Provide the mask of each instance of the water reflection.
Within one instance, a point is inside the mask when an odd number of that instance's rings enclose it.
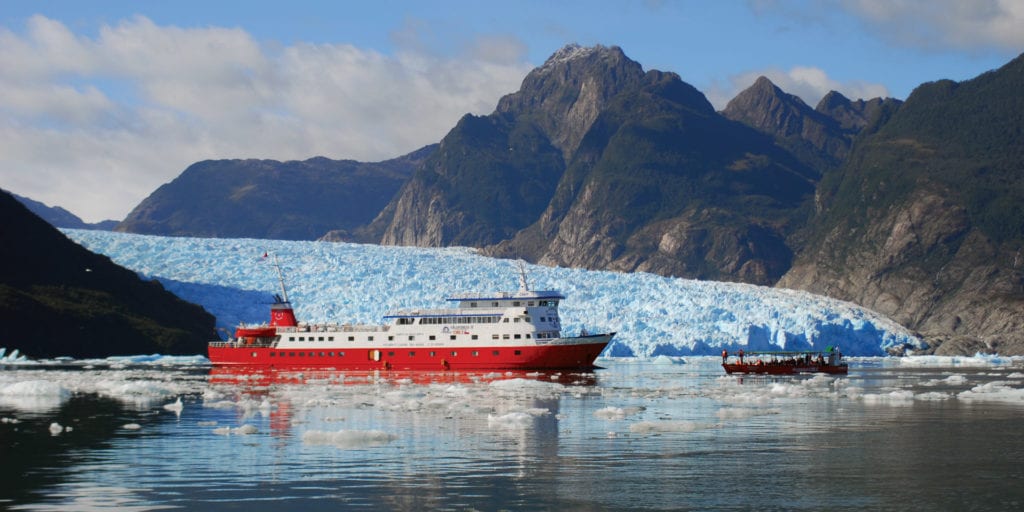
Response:
[[[942,367],[854,366],[848,376],[726,377],[712,357],[674,365],[616,361],[597,373],[424,373],[182,368],[97,368],[19,369],[0,374],[0,389],[21,381],[44,381],[68,393],[56,408],[19,409],[0,402],[0,417],[19,421],[0,424],[1,507],[32,510],[177,507],[191,510],[368,509],[590,510],[759,508],[819,510],[993,508],[1016,509],[1024,502],[1022,486],[1024,442],[1019,435],[1024,377],[1020,366]],[[54,420],[74,429],[52,437],[47,427]]]

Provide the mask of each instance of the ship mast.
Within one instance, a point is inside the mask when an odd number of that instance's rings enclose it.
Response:
[[[526,270],[524,260],[517,260],[517,263],[519,271],[519,283],[520,291],[529,291],[529,287],[528,283]]]
[[[281,291],[283,301],[281,302],[287,303],[289,302],[286,290],[285,283],[282,270],[277,257],[276,253],[274,253],[274,265],[277,271],[279,278],[279,283]]]

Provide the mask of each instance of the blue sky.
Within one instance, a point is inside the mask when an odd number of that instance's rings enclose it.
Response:
[[[623,1],[259,2],[205,2],[29,1],[4,0],[0,19],[0,187],[69,210],[89,221],[123,217],[144,197],[196,161],[211,158],[303,159],[318,155],[371,161],[394,157],[441,139],[463,113],[490,114],[501,96],[516,91],[525,74],[567,43],[616,45],[645,68],[672,71],[705,93],[718,109],[762,74],[812,106],[827,92],[835,89],[852,98],[890,96],[905,99],[919,83],[945,78],[963,80],[1001,66],[1024,51],[1024,2],[1017,0],[877,0]]]

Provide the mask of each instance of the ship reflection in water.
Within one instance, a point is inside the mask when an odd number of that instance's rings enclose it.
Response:
[[[1024,360],[1005,360],[964,366],[939,359],[932,365],[889,359],[851,361],[849,375],[777,376],[724,376],[720,357],[687,358],[685,364],[603,360],[597,372],[423,372],[221,368],[200,364],[68,364],[12,366],[0,369],[0,508],[35,510],[159,509],[222,510],[454,509],[499,510],[772,509],[798,510],[1017,509],[1023,502],[1024,447],[1018,428],[1024,407]]]

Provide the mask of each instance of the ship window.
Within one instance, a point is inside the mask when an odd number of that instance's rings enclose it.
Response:
[[[498,307],[499,303],[497,302],[492,302],[492,307]]]
[[[456,335],[451,335],[450,338],[450,340],[456,340]]]
[[[252,357],[256,358],[257,356],[257,352],[254,351],[251,353]]]
[[[338,352],[338,357],[344,357],[345,355],[345,353],[343,352]]]
[[[519,301],[514,301],[513,304],[514,307],[518,307],[521,306],[521,302]]]
[[[354,336],[348,336],[348,341],[354,341]]]
[[[394,336],[388,336],[388,341],[392,341],[394,340]]]
[[[436,339],[436,336],[434,335],[430,335],[428,339],[432,341]]]
[[[270,357],[274,357],[277,355],[273,352],[271,352],[269,353]]]
[[[410,351],[409,353],[409,357],[415,357],[415,351]]]
[[[531,318],[528,316],[526,316],[524,320],[526,322],[531,322]]]
[[[472,351],[471,355],[475,357],[477,357],[479,354],[479,352],[477,351]]]
[[[454,357],[457,356],[457,351],[452,351],[451,350],[450,355]]]
[[[295,341],[295,337],[293,336],[289,336],[288,340],[291,341]]]
[[[395,354],[395,352],[393,351],[389,351],[388,354],[389,357],[393,357]]]
[[[514,339],[521,339],[521,335],[519,334],[515,334],[514,337]]]
[[[505,319],[502,319],[503,324],[504,323],[508,323],[509,319],[507,318],[503,318]]]
[[[328,357],[334,357],[334,352],[328,352]]]
[[[328,341],[334,341],[334,337],[333,336],[329,336],[328,339]]]
[[[529,308],[530,307],[534,306],[534,302],[533,301],[529,301],[527,304]]]
[[[289,355],[289,357],[293,357],[295,356],[295,352],[290,352]]]
[[[528,333],[525,335],[526,339],[531,339],[531,335],[532,334]]]
[[[503,334],[502,337],[504,339],[509,339],[509,334]]]
[[[305,337],[304,336],[300,336],[298,339],[298,341],[305,341]]]
[[[521,355],[521,350],[515,350],[514,353],[514,355]]]
[[[368,341],[373,341],[374,339],[374,337],[372,336],[368,336]]]
[[[497,334],[493,334],[492,337],[492,339],[496,339],[495,340],[499,339],[499,335]]]
[[[413,341],[415,340],[415,336],[411,335],[408,338],[409,341]]]
[[[319,336],[321,337],[318,337],[318,341],[324,341],[324,337],[323,336]]]
[[[325,353],[324,352],[320,352],[319,355],[320,357],[324,357],[325,355]]]
[[[514,321],[514,323],[519,323],[521,319],[518,317],[517,317],[513,319]]]
[[[471,339],[473,340],[477,340],[478,339],[478,335],[474,334],[475,335],[471,335]]]
[[[435,351],[430,351],[429,354],[430,357],[435,357],[436,353]]]
[[[499,355],[499,351],[498,350],[494,350],[493,352],[492,350],[492,354],[493,356],[497,356]]]
[[[310,357],[314,357],[315,353],[313,352],[309,352],[309,355]]]
[[[471,302],[470,305],[470,307],[474,308],[477,307],[477,302]]]
[[[299,357],[304,357],[306,353],[300,352],[298,353]]]

